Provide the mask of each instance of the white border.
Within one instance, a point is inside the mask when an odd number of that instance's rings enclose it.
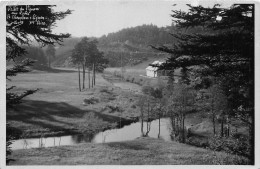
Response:
[[[73,1],[78,3],[82,1],[78,0],[46,0],[28,1],[24,0],[16,1],[0,1],[0,54],[1,58],[0,75],[0,112],[0,151],[0,168],[29,168],[34,169],[35,167],[40,168],[61,168],[65,169],[74,168],[91,168],[95,169],[104,168],[141,168],[145,167],[154,168],[163,168],[168,169],[173,168],[199,168],[203,169],[216,168],[240,169],[249,168],[256,169],[260,169],[260,158],[259,154],[260,150],[259,140],[260,136],[260,116],[258,112],[259,108],[259,103],[260,85],[259,77],[260,67],[258,64],[260,63],[259,56],[260,43],[259,39],[260,35],[259,22],[260,10],[260,0],[254,1],[236,0],[228,1],[235,3],[254,3],[255,5],[255,54],[255,132],[255,139],[256,137],[255,146],[255,153],[256,151],[255,160],[255,166],[228,165],[214,166],[216,165],[152,165],[154,166],[148,165],[137,166],[133,165],[129,166],[130,165],[80,165],[74,166],[70,165],[62,166],[63,165],[57,166],[5,166],[5,155],[6,121],[6,100],[5,96],[6,90],[6,81],[5,74],[6,70],[5,51],[5,41],[6,33],[5,22],[6,24],[5,15],[6,5],[16,4],[17,5],[28,5],[37,4],[41,5],[48,4],[56,4],[69,2]],[[194,4],[203,3],[203,1],[193,0],[176,1],[172,0],[173,3],[189,3]],[[225,0],[216,0],[213,2],[220,3]],[[118,0],[102,0],[105,1],[120,1]],[[148,2],[152,0],[141,0]],[[142,1],[140,0],[131,0],[134,1]],[[87,0],[90,1],[95,1],[93,0]],[[130,0],[124,0],[127,1],[132,1]]]

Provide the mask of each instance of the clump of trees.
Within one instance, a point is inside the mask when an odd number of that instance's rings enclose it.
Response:
[[[181,78],[183,87],[191,87],[196,90],[197,95],[204,90],[204,97],[198,98],[195,105],[199,103],[199,108],[203,107],[209,110],[213,125],[213,134],[217,135],[215,125],[216,121],[216,117],[220,117],[222,127],[220,137],[226,140],[231,137],[229,124],[233,121],[237,121],[248,126],[248,151],[243,153],[248,155],[254,164],[254,139],[255,127],[254,102],[254,4],[239,4],[233,5],[229,8],[223,8],[217,4],[212,7],[194,6],[188,5],[189,11],[174,10],[172,15],[174,23],[177,29],[171,34],[177,41],[170,46],[160,45],[162,46],[151,46],[155,49],[171,54],[171,57],[160,68],[172,71],[168,85],[171,86],[174,92],[173,104],[170,106],[176,106],[172,109],[179,113],[187,111],[184,105],[189,105],[188,100],[185,96],[189,90],[187,89],[179,89],[173,84],[175,77],[174,70],[181,69],[182,73]],[[186,31],[198,27],[202,27],[204,31],[199,32]],[[223,123],[227,124],[227,132],[224,131]],[[181,119],[185,118],[185,114],[180,114]],[[230,145],[223,148],[231,150]],[[224,132],[226,137],[223,138]],[[237,146],[233,145],[233,148]]]
[[[58,43],[62,42],[63,38],[68,38],[71,34],[59,34],[59,35],[52,33],[52,29],[58,19],[59,20],[64,19],[67,15],[71,14],[71,9],[63,12],[55,12],[53,9],[54,5],[17,5],[13,6],[8,4],[6,7],[6,61],[16,63],[12,66],[7,68],[6,71],[7,86],[6,89],[6,101],[7,111],[15,106],[15,105],[20,103],[23,98],[31,94],[35,93],[38,89],[29,89],[24,92],[20,94],[13,92],[14,86],[8,86],[8,82],[13,77],[21,73],[25,73],[30,71],[26,68],[34,63],[29,59],[25,59],[21,62],[17,62],[18,59],[26,54],[26,50],[23,46],[29,46],[33,39],[39,43],[43,46],[50,44]],[[45,19],[42,19],[42,23],[46,24],[32,24],[31,21],[35,21],[30,19],[25,20],[19,25],[12,23],[18,23],[21,21],[15,18],[22,18],[24,14],[20,13],[16,13],[16,17],[10,17],[13,13],[12,8],[23,9],[33,8],[38,10],[29,11],[31,16],[40,16]],[[10,146],[12,138],[13,140],[11,129],[7,122],[7,128],[6,161],[7,165],[11,160],[8,156],[11,152]]]
[[[167,104],[167,112],[171,120],[172,128],[172,138],[181,142],[185,143],[186,135],[186,131],[185,122],[186,116],[194,110],[195,104],[195,93],[193,89],[189,86],[184,84],[176,84],[171,92],[168,92],[167,97],[168,97]]]
[[[73,50],[71,58],[71,62],[78,67],[79,87],[79,91],[86,88],[85,87],[85,83],[86,69],[88,69],[87,74],[88,72],[88,86],[89,88],[93,87],[96,83],[96,72],[101,72],[106,68],[108,61],[104,57],[103,52],[98,51],[97,45],[98,41],[94,39],[90,39],[86,37],[84,37],[80,42],[76,44]],[[82,66],[82,88],[81,86],[80,69]],[[92,79],[91,76],[91,70],[92,72]]]
[[[142,89],[143,95],[139,98],[138,103],[138,105],[140,109],[140,114],[139,118],[141,122],[141,130],[142,136],[148,136],[149,133],[151,129],[151,124],[152,120],[157,119],[158,119],[159,123],[158,124],[158,139],[160,136],[161,123],[161,118],[166,116],[166,110],[165,108],[167,101],[166,97],[164,97],[164,90],[163,92],[164,86],[162,85],[157,86],[159,87],[154,88],[150,86],[144,86]],[[146,127],[145,126],[145,121],[146,123]],[[145,131],[144,128],[145,128],[147,129]]]

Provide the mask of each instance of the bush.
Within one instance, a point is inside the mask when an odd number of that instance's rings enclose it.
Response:
[[[99,101],[99,100],[93,97],[92,97],[88,99],[84,99],[83,102],[84,105],[93,104],[100,102]]]
[[[11,153],[12,155],[11,145],[14,139],[18,139],[12,134],[14,133],[12,129],[13,128],[11,128],[9,123],[6,123],[6,164],[8,165],[11,161],[15,161],[14,159],[10,158]]]
[[[209,139],[209,148],[216,151],[224,151],[228,153],[245,156],[245,157],[249,157],[250,151],[250,146],[248,138],[244,137],[237,138],[231,137],[228,138],[216,136]]]
[[[198,137],[194,136],[190,137],[189,136],[186,140],[186,144],[187,144],[199,147],[207,148],[209,144],[207,139],[205,138]]]
[[[136,78],[132,77],[131,82],[133,83],[135,79]]]
[[[150,94],[153,90],[154,89],[150,86],[143,86],[142,88],[142,92],[146,94]]]
[[[128,82],[130,82],[130,76],[126,76],[128,77],[124,79]]]
[[[130,107],[135,109],[136,107],[136,105],[134,104]]]

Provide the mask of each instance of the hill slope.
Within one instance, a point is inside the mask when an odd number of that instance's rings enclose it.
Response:
[[[18,150],[14,151],[12,157],[15,161],[10,164],[13,165],[94,165],[98,165],[111,164],[116,165],[120,164],[127,165],[170,165],[213,165],[222,164],[226,165],[235,164],[247,164],[247,162],[244,158],[220,152],[214,152],[210,150],[195,147],[175,142],[166,142],[160,139],[144,138],[140,138],[132,141],[116,142],[99,144],[89,143],[80,144],[73,146],[63,146],[50,148],[36,149]]]
[[[159,28],[153,25],[143,25],[135,27],[123,29],[117,32],[108,34],[107,36],[103,36],[98,38],[99,44],[98,42],[98,47],[100,51],[104,52],[105,58],[109,59],[109,67],[133,66],[141,63],[152,57],[156,57],[159,52],[153,49],[148,45],[157,45],[170,44],[174,42],[174,40],[169,34],[172,27],[167,27]],[[61,66],[66,67],[71,66],[68,61],[68,58],[71,56],[72,52],[71,52],[74,47],[82,38],[70,38],[64,40],[63,46],[56,46],[56,57],[52,64],[55,66]]]

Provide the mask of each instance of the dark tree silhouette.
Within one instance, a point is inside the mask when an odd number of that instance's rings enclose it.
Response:
[[[13,5],[11,6],[7,5],[6,8],[6,62],[12,61],[15,63],[13,67],[8,67],[6,70],[6,79],[10,81],[12,76],[16,76],[18,73],[24,73],[30,71],[25,67],[32,65],[33,61],[26,59],[20,63],[16,64],[16,59],[26,54],[26,50],[21,46],[28,45],[34,40],[42,45],[58,43],[62,42],[63,38],[67,38],[71,35],[67,34],[61,34],[57,35],[52,33],[52,29],[55,25],[57,20],[61,20],[71,13],[71,9],[64,12],[54,12],[53,5]],[[6,104],[8,109],[21,102],[21,99],[37,91],[37,89],[31,89],[27,90],[21,94],[17,94],[11,90],[16,86],[8,86],[7,82],[6,95]],[[7,165],[12,159],[8,158],[11,152],[10,146],[12,138],[9,126],[7,123],[7,140],[6,149],[7,153],[6,160]],[[38,17],[38,20],[36,21],[35,17]],[[28,15],[24,15],[26,11]]]
[[[180,29],[171,35],[179,41],[171,46],[173,47],[161,46],[151,46],[158,50],[173,54],[161,68],[174,70],[175,69],[181,68],[186,77],[192,76],[203,77],[214,77],[219,79],[221,85],[224,90],[227,97],[228,105],[229,109],[228,113],[234,117],[238,118],[249,125],[249,130],[251,149],[251,158],[254,162],[254,76],[254,4],[237,4],[233,5],[229,8],[222,8],[218,4],[211,7],[193,6],[189,5],[189,12],[174,10],[172,15],[174,24]],[[188,30],[199,26],[203,27],[203,32],[186,32],[183,30]]]

